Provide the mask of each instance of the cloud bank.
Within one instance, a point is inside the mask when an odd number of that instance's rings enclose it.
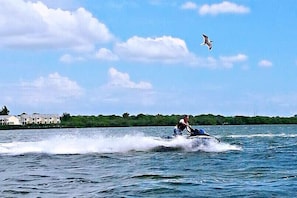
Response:
[[[0,16],[1,20],[0,25],[0,35],[2,38],[0,41],[0,46],[13,48],[50,49],[69,49],[79,51],[86,51],[93,50],[96,44],[109,42],[113,39],[113,35],[109,31],[107,27],[97,19],[88,11],[83,8],[79,8],[74,11],[67,11],[60,9],[53,9],[48,7],[43,3],[39,1],[35,3],[22,1],[23,0],[14,0],[12,1],[0,1]]]
[[[51,8],[39,1],[35,2],[18,0],[12,1],[0,1],[0,18],[2,19],[0,25],[0,35],[3,39],[0,40],[0,47],[6,48],[29,49],[62,49],[69,50],[59,58],[60,62],[68,64],[94,59],[101,61],[131,61],[147,63],[178,64],[216,68],[220,67],[231,68],[236,61],[234,60],[227,60],[229,57],[221,57],[217,59],[213,57],[203,58],[191,53],[184,40],[173,36],[146,37],[134,36],[124,41],[120,41],[113,43],[114,47],[110,49],[101,46],[115,41],[114,36],[109,31],[106,25],[102,23],[84,8],[79,8],[73,11],[63,10],[59,8],[55,9]],[[205,5],[199,7],[194,3],[189,1],[182,5],[182,9],[204,9],[203,14],[233,12],[233,10],[245,10],[241,6],[225,1],[219,4]]]

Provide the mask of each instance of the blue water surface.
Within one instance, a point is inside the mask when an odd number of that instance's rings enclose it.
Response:
[[[172,127],[137,127],[115,128],[63,129],[31,130],[20,130],[0,131],[0,193],[2,197],[296,197],[297,173],[297,125],[259,125],[255,126],[203,126],[204,130],[220,139],[220,143],[213,141],[206,145],[194,146],[191,141],[185,137],[179,137],[172,140],[165,137],[172,135]]]

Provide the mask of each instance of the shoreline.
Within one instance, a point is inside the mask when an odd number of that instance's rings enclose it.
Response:
[[[0,126],[0,133],[1,131],[18,130],[23,130],[46,129],[66,129],[85,128],[106,128],[129,127],[163,127],[161,126],[168,127],[172,127],[175,125],[144,125],[126,126],[70,126],[45,126],[40,125],[36,126]],[[283,123],[267,124],[263,123],[265,124],[236,124],[212,125],[192,125],[195,126],[250,126],[269,125],[273,125],[277,126],[282,125],[297,125],[297,123]]]

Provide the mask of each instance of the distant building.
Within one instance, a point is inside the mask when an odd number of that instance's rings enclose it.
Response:
[[[60,116],[56,114],[41,114],[35,113],[31,115],[29,115],[24,113],[19,116],[20,118],[20,122],[22,125],[35,124],[59,124],[61,123]]]
[[[0,125],[21,125],[21,123],[19,117],[7,115],[0,115]]]

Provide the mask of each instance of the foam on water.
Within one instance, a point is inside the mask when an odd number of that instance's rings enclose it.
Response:
[[[178,148],[188,152],[202,151],[209,152],[223,152],[233,150],[241,150],[241,147],[235,145],[231,145],[227,143],[218,142],[209,140],[208,144],[198,145],[193,146],[193,140],[181,136],[173,139],[164,139],[159,137],[147,136],[140,134],[127,134],[120,136],[94,135],[89,136],[77,135],[57,135],[43,140],[23,142],[18,142],[0,143],[0,154],[16,155],[20,154],[33,153],[64,154],[75,154],[98,153],[122,153],[132,151],[150,151],[157,147]]]

